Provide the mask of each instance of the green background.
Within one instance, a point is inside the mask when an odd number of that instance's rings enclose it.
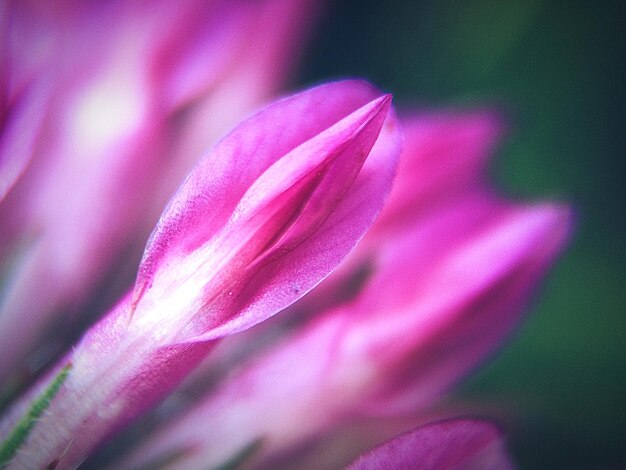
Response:
[[[500,420],[507,431],[511,451],[522,468],[610,468],[626,466],[626,408],[625,299],[624,148],[626,132],[623,122],[626,8],[619,2],[517,0],[431,1],[406,1],[386,2],[353,0],[330,2],[313,37],[298,80],[301,85],[344,76],[365,76],[394,95],[398,108],[491,104],[507,111],[512,130],[492,162],[493,181],[512,197],[528,199],[550,198],[571,201],[577,212],[577,226],[571,245],[538,294],[526,322],[507,347],[490,364],[462,385],[453,398]]]

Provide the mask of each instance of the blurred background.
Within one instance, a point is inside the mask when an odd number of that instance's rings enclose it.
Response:
[[[388,2],[355,0],[330,2],[305,57],[297,85],[346,76],[364,76],[395,95],[395,104],[401,109],[491,105],[507,111],[511,130],[492,163],[493,180],[507,195],[524,200],[551,199],[571,201],[577,211],[577,227],[571,245],[538,294],[523,327],[501,353],[460,387],[450,401],[499,420],[508,433],[510,448],[521,468],[626,468],[626,309],[625,282],[626,276],[624,154],[626,131],[623,126],[624,82],[623,62],[626,57],[626,9],[623,2],[551,2],[538,0],[406,1]]]

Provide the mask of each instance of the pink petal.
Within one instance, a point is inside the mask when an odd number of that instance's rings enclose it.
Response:
[[[318,2],[314,0],[267,0],[255,2],[233,0],[226,2],[193,2],[174,19],[169,8],[164,8],[162,14],[167,17],[168,29],[161,44],[155,46],[151,54],[153,80],[159,83],[164,92],[163,99],[171,106],[182,106],[214,88],[225,85],[221,81],[234,79],[245,68],[256,75],[248,84],[259,89],[275,88],[277,84],[283,82],[287,71],[291,68],[308,30],[314,20]],[[246,90],[240,86],[239,91],[245,94]],[[255,54],[248,53],[254,47]],[[257,47],[262,40],[263,48]]]
[[[398,130],[392,117],[387,120],[379,139],[378,134],[385,120],[389,103],[389,97],[375,99],[380,94],[363,82],[348,81],[321,86],[274,104],[239,126],[199,163],[169,204],[148,243],[140,269],[134,296],[135,305],[158,278],[157,271],[172,272],[179,260],[194,263],[193,257],[206,264],[205,249],[217,253],[217,257],[242,256],[230,264],[241,272],[231,275],[245,280],[245,292],[222,305],[217,317],[200,319],[203,340],[243,329],[258,322],[297,299],[321,280],[355,245],[377,214],[389,189],[399,148]],[[234,317],[234,322],[209,334],[205,330]],[[376,145],[359,174],[363,159],[376,141]],[[213,287],[222,285],[213,278]],[[226,277],[231,277],[228,270],[222,271]],[[254,260],[254,270],[248,264]]]
[[[403,121],[405,140],[402,156],[398,168],[398,176],[395,181],[391,196],[373,230],[379,231],[391,226],[402,223],[437,207],[444,199],[458,196],[470,187],[477,188],[484,185],[486,164],[501,136],[503,125],[499,116],[493,111],[441,111],[415,115]]]
[[[386,470],[393,469],[438,470],[442,469],[489,470],[505,470],[514,468],[506,450],[501,433],[492,424],[475,420],[459,419],[431,424],[397,437],[364,455],[347,468],[350,470]]]
[[[255,11],[250,3],[231,2],[227,4],[212,5],[212,8],[202,8],[190,9],[190,15],[179,22],[178,27],[172,28],[172,37],[168,37],[165,43],[167,49],[161,53],[161,57],[157,57],[153,72],[156,80],[163,80],[163,97],[173,105],[180,106],[218,85],[218,81],[224,79],[236,61],[240,59],[247,36],[236,32],[250,30],[249,22],[253,21]],[[210,29],[205,26],[211,24]],[[179,40],[186,37],[186,41]]]
[[[346,340],[352,351],[359,351],[371,360],[386,363],[377,386],[371,390],[371,398],[365,408],[373,412],[387,412],[416,406],[416,401],[426,404],[482,361],[496,348],[518,323],[530,296],[567,241],[571,227],[571,214],[568,208],[551,204],[523,207],[509,207],[479,198],[443,211],[434,220],[394,234],[394,238],[378,255],[378,272],[353,308],[355,312],[361,312]]]

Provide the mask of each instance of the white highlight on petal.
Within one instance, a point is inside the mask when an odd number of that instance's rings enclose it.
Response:
[[[99,149],[128,135],[132,134],[143,122],[146,109],[144,95],[137,83],[133,83],[127,76],[113,72],[102,77],[91,83],[79,94],[69,115],[71,116],[70,128],[76,139],[77,150],[82,154]]]

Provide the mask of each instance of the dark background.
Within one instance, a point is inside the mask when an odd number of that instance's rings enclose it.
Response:
[[[515,0],[431,1],[352,1],[329,2],[307,53],[298,82],[304,84],[345,76],[364,76],[395,95],[395,105],[404,110],[414,106],[433,108],[455,105],[494,105],[507,111],[512,129],[493,161],[492,173],[495,184],[512,197],[531,200],[548,198],[571,201],[577,211],[577,227],[571,245],[538,294],[526,322],[504,351],[459,389],[451,400],[467,404],[500,421],[508,433],[509,446],[521,468],[626,468],[626,355],[624,349],[626,333],[624,186],[624,153],[626,132],[623,123],[625,73],[621,70],[626,54],[626,9],[621,2]]]

